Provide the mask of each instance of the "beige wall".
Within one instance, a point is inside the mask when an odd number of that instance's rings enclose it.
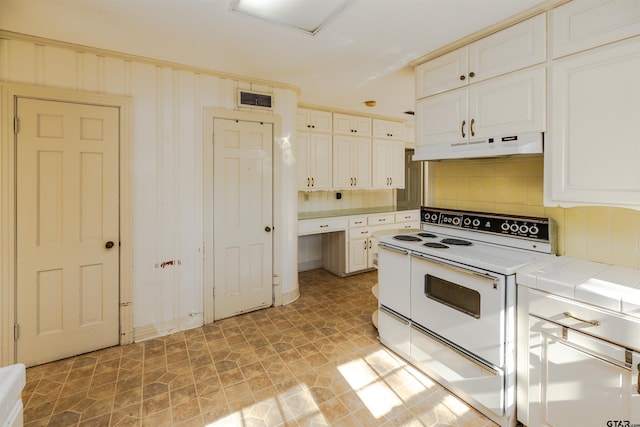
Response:
[[[543,156],[528,156],[524,157],[434,162],[428,164],[433,174],[433,205],[437,207],[547,217],[554,219],[557,224],[557,254],[571,256],[599,262],[635,268],[640,268],[640,212],[631,209],[602,207],[549,208],[543,206]]]

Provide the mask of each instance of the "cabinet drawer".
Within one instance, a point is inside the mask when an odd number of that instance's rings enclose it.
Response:
[[[395,222],[399,223],[406,222],[411,222],[418,221],[419,223],[420,217],[419,211],[405,211],[407,212],[397,213],[395,215]]]
[[[393,224],[395,221],[395,215],[393,214],[386,214],[382,215],[374,215],[368,216],[367,221],[368,225],[374,225]]]
[[[624,346],[640,349],[640,319],[629,317],[622,314],[609,311],[561,297],[529,289],[528,291],[529,305],[528,310],[530,314],[577,330]]]
[[[363,227],[367,225],[368,225],[366,216],[361,216],[363,217],[353,217],[349,219],[349,227]]]
[[[346,231],[348,224],[347,218],[341,217],[339,218],[328,218],[304,220],[298,221],[298,235],[312,234],[316,234],[337,231]]]
[[[371,228],[367,227],[356,227],[354,228],[349,230],[349,240],[363,238],[365,239],[371,237],[372,232]]]

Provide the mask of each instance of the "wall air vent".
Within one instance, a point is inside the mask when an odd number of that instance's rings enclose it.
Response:
[[[273,109],[272,95],[270,94],[256,92],[252,92],[240,89],[238,92],[238,103],[240,107],[256,107],[266,109]]]

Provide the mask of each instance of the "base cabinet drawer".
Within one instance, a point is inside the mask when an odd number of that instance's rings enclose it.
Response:
[[[378,313],[378,331],[381,343],[385,345],[395,352],[404,357],[409,357],[410,351],[410,325],[409,321],[385,308],[381,306]]]

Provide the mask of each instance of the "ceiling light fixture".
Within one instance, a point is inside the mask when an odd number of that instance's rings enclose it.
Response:
[[[364,102],[365,106],[370,107],[375,107],[377,103],[375,100],[369,100]]]
[[[274,23],[287,26],[304,32],[313,35],[317,34],[324,25],[346,8],[352,0],[309,0],[305,1],[297,0],[233,0],[231,4],[231,10],[237,12],[252,16]]]

